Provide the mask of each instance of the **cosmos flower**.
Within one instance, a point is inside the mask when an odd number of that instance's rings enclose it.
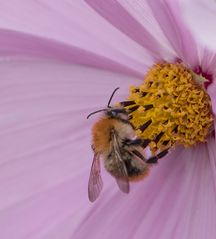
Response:
[[[215,73],[216,59],[215,54],[204,47],[194,38],[184,21],[178,0],[154,0],[110,0],[62,1],[50,0],[26,1],[10,0],[1,3],[0,14],[1,18],[0,25],[1,78],[0,82],[1,96],[0,120],[1,144],[0,185],[0,237],[6,239],[44,239],[119,238],[180,239],[184,238],[213,239],[216,235],[216,162],[215,139],[212,132],[205,138],[207,142],[195,144],[186,148],[180,145],[171,147],[169,154],[152,169],[150,175],[144,180],[132,185],[130,195],[123,195],[118,189],[112,177],[104,172],[104,191],[94,205],[87,200],[87,184],[93,156],[91,148],[91,127],[96,119],[92,117],[87,122],[86,117],[90,112],[105,107],[110,94],[117,86],[121,88],[112,101],[117,102],[127,100],[130,85],[137,86],[143,84],[144,76],[154,64],[164,61],[171,63],[181,62],[189,73],[204,77],[206,90],[211,99],[213,113],[215,109]]]

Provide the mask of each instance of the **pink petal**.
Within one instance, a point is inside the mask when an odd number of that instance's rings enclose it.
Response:
[[[152,64],[153,60],[151,56],[140,46],[135,42],[120,32],[114,27],[109,24],[83,1],[70,1],[64,0],[60,1],[56,0],[43,0],[33,1],[25,0],[20,4],[19,0],[13,0],[1,3],[0,14],[1,15],[0,28],[24,32],[32,35],[62,43],[77,49],[81,49],[85,52],[89,52],[115,62],[121,65],[128,66],[134,70],[142,74],[147,65]]]
[[[95,67],[104,69],[136,76],[143,77],[143,72],[148,68],[143,66],[140,72],[137,67],[134,68],[128,61],[128,65],[118,63],[114,60],[104,57],[83,49],[73,46],[57,42],[53,40],[48,40],[40,37],[36,37],[31,35],[18,32],[11,31],[5,30],[0,30],[0,56],[7,58],[10,56],[23,57],[34,57],[46,59],[50,59],[69,63],[73,63]]]
[[[188,22],[192,31],[194,32],[195,36],[201,40],[207,47],[214,49],[216,49],[216,24],[215,26],[216,18],[216,2],[213,0],[182,0],[181,5],[184,11],[184,15]]]
[[[171,47],[169,42],[165,36],[160,26],[155,18],[147,1],[142,1],[136,0],[132,1],[128,0],[118,0],[119,3],[127,10],[129,14],[139,22],[146,31],[152,35],[159,43],[161,52],[158,52],[159,56],[160,54],[164,60],[171,61],[176,57],[176,55]]]
[[[200,65],[202,69],[202,71],[213,76],[214,77],[216,73],[216,55],[214,51],[210,50],[207,48],[200,45],[199,49],[200,61]]]
[[[214,182],[215,192],[216,190],[216,152],[215,141],[213,140],[209,140],[208,144],[208,148],[210,161],[211,168],[213,179],[214,177]],[[215,126],[216,128],[216,123]]]
[[[124,196],[119,193],[114,195],[105,195],[99,203],[94,205],[92,209],[80,225],[74,236],[72,236],[73,239],[86,238],[89,234],[93,239],[101,238],[101,233],[103,233],[103,239],[114,238],[122,238],[129,239],[134,238],[139,239],[143,238],[156,239],[180,239],[184,238],[197,239],[204,239],[202,238],[214,239],[216,235],[216,229],[215,225],[216,217],[216,209],[215,178],[213,174],[212,167],[208,154],[208,149],[207,145],[198,145],[200,146],[189,150],[177,149],[171,153],[169,157],[160,161],[158,166],[152,169],[151,175],[144,181],[136,184],[129,196]],[[215,155],[210,157],[215,161]],[[215,145],[214,139],[210,139],[213,143]]]
[[[215,83],[211,84],[208,88],[207,91],[211,99],[212,107],[214,114],[216,114],[216,84]]]
[[[92,158],[90,134],[90,128],[98,116],[88,120],[85,118],[89,113],[105,106],[114,88],[120,86],[121,88],[114,98],[113,103],[127,96],[129,85],[140,81],[117,74],[76,66],[29,59],[28,61],[14,60],[2,61],[0,66],[1,72],[0,90],[1,94],[0,144],[1,149],[0,172],[0,236],[5,239],[46,238],[47,234],[51,233],[60,227],[58,234],[62,234],[61,239],[68,238],[67,230],[71,233],[90,204],[87,198],[87,184]],[[61,225],[66,220],[70,220],[71,224],[68,229],[61,229]],[[104,193],[109,185],[109,180],[105,186]]]
[[[182,13],[177,1],[169,0],[160,0],[162,1],[154,0],[147,0],[153,12],[156,19],[160,25],[164,33],[180,59],[187,63],[192,67],[199,65],[199,62],[197,45],[187,26],[185,24],[182,18]]]
[[[155,58],[155,60],[159,60],[164,58],[164,54],[160,54],[163,52],[162,44],[158,40],[158,36],[155,31],[154,36],[151,34],[144,24],[137,20],[136,17],[129,12],[130,7],[128,8],[124,6],[125,1],[121,1],[109,0],[110,1],[102,0],[85,0],[89,5],[115,27],[135,41],[141,45],[153,54]],[[142,9],[144,10],[142,15],[145,15],[146,8],[149,6],[145,5]],[[148,23],[151,27],[158,27],[154,21],[151,25]],[[134,3],[130,3],[132,7],[136,4],[135,0]],[[168,54],[168,50],[166,53]]]

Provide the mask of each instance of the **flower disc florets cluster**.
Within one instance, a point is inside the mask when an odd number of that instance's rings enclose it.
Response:
[[[162,150],[165,148],[170,147],[177,143],[182,144],[187,147],[194,145],[199,142],[204,142],[206,139],[213,126],[213,117],[210,98],[206,92],[202,84],[198,83],[196,75],[189,69],[180,63],[170,64],[172,63],[161,63],[153,66],[148,72],[145,77],[144,83],[138,87],[131,87],[129,100],[123,104],[129,113],[131,122],[134,126],[138,137],[151,140],[150,147],[151,151]]]

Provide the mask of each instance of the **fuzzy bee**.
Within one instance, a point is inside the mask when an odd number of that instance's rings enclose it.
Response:
[[[128,112],[122,107],[111,107],[110,104],[115,92],[120,88],[116,88],[110,98],[106,109],[102,109],[89,114],[87,118],[96,113],[100,112],[104,112],[103,116],[95,123],[92,129],[92,147],[94,154],[88,185],[88,196],[90,201],[93,202],[98,198],[103,186],[103,182],[101,177],[100,160],[103,159],[105,168],[116,180],[118,186],[122,192],[127,193],[130,191],[129,182],[143,179],[148,174],[149,170],[150,164],[155,164],[159,158],[163,157],[168,151],[164,151],[148,159],[144,155],[143,150],[150,142],[150,140],[142,140],[136,137],[135,130],[128,117]]]

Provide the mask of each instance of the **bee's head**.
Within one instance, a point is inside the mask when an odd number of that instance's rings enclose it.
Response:
[[[105,113],[108,117],[113,118],[119,119],[128,120],[128,115],[125,109],[121,107],[111,107],[106,109],[106,113]]]
[[[87,117],[87,119],[92,115],[96,113],[103,112],[101,111],[105,112],[105,113],[108,117],[113,118],[127,120],[128,118],[128,117],[127,113],[125,109],[121,107],[111,107],[110,104],[113,97],[115,93],[119,88],[116,88],[113,92],[108,102],[107,107],[106,109],[97,110],[97,111],[90,113]]]

